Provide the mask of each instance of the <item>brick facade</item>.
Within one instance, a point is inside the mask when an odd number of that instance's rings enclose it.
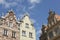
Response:
[[[11,12],[8,12],[6,16],[3,17],[5,18],[0,18],[0,40],[20,40],[20,36],[18,35],[20,34],[18,28],[18,26],[15,15],[13,11],[9,11]],[[10,24],[11,21],[12,24]],[[5,36],[5,34],[6,34],[6,35]]]

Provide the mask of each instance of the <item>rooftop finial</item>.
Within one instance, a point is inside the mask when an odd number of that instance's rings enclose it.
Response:
[[[8,11],[10,12],[8,13],[13,13],[13,9],[12,9]]]
[[[49,12],[53,10],[51,9],[49,9]]]
[[[52,9],[49,9],[49,15],[53,13]]]

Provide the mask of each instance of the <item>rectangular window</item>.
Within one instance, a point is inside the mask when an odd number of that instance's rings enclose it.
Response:
[[[54,30],[57,35],[57,33],[59,28],[57,28],[59,27],[55,28],[55,30]]]
[[[9,27],[13,27],[13,23],[11,22],[9,22],[8,25]]]
[[[22,36],[26,36],[26,31],[22,31]]]
[[[54,31],[55,31],[56,35],[59,35],[60,33],[60,28],[58,27],[56,27]]]
[[[16,32],[12,31],[12,38],[16,38]]]
[[[53,32],[51,32],[53,31],[49,32],[49,38],[51,39],[53,36]]]
[[[2,25],[3,24],[3,20],[0,19],[0,25]]]
[[[58,35],[60,35],[60,28],[58,28]]]
[[[6,36],[7,36],[7,31],[9,30],[4,29],[4,31],[3,35]]]
[[[26,24],[26,28],[29,28],[29,24],[27,22]]]
[[[20,27],[20,24],[18,24],[18,27]]]
[[[4,24],[0,22],[0,25]]]
[[[30,33],[29,31],[29,38],[33,38],[32,35],[31,31]]]

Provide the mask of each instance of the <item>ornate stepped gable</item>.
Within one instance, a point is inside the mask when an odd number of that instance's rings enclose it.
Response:
[[[0,18],[0,25],[1,23],[0,28],[0,40],[19,40],[20,38],[19,34],[20,34],[18,29],[18,25],[17,22],[16,17],[13,11],[9,11],[5,16]],[[6,34],[6,35],[5,36],[5,34]]]

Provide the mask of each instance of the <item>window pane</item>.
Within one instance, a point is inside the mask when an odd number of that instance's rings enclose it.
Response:
[[[60,28],[58,27],[56,27],[54,31],[55,31],[56,35],[60,34]]]
[[[26,36],[26,31],[22,31],[22,36]]]
[[[15,38],[16,38],[16,32],[12,31],[12,37]]]
[[[50,40],[53,36],[53,34],[52,30],[49,34],[49,35]]]
[[[13,23],[11,22],[9,22],[8,26],[11,27],[13,27]]]
[[[29,32],[29,37],[32,38],[32,34],[33,33]]]
[[[2,25],[3,24],[3,20],[0,19],[0,25]]]
[[[26,28],[29,28],[29,24],[27,22],[26,24]]]
[[[3,35],[6,36],[7,36],[7,30],[5,28],[4,31]]]

